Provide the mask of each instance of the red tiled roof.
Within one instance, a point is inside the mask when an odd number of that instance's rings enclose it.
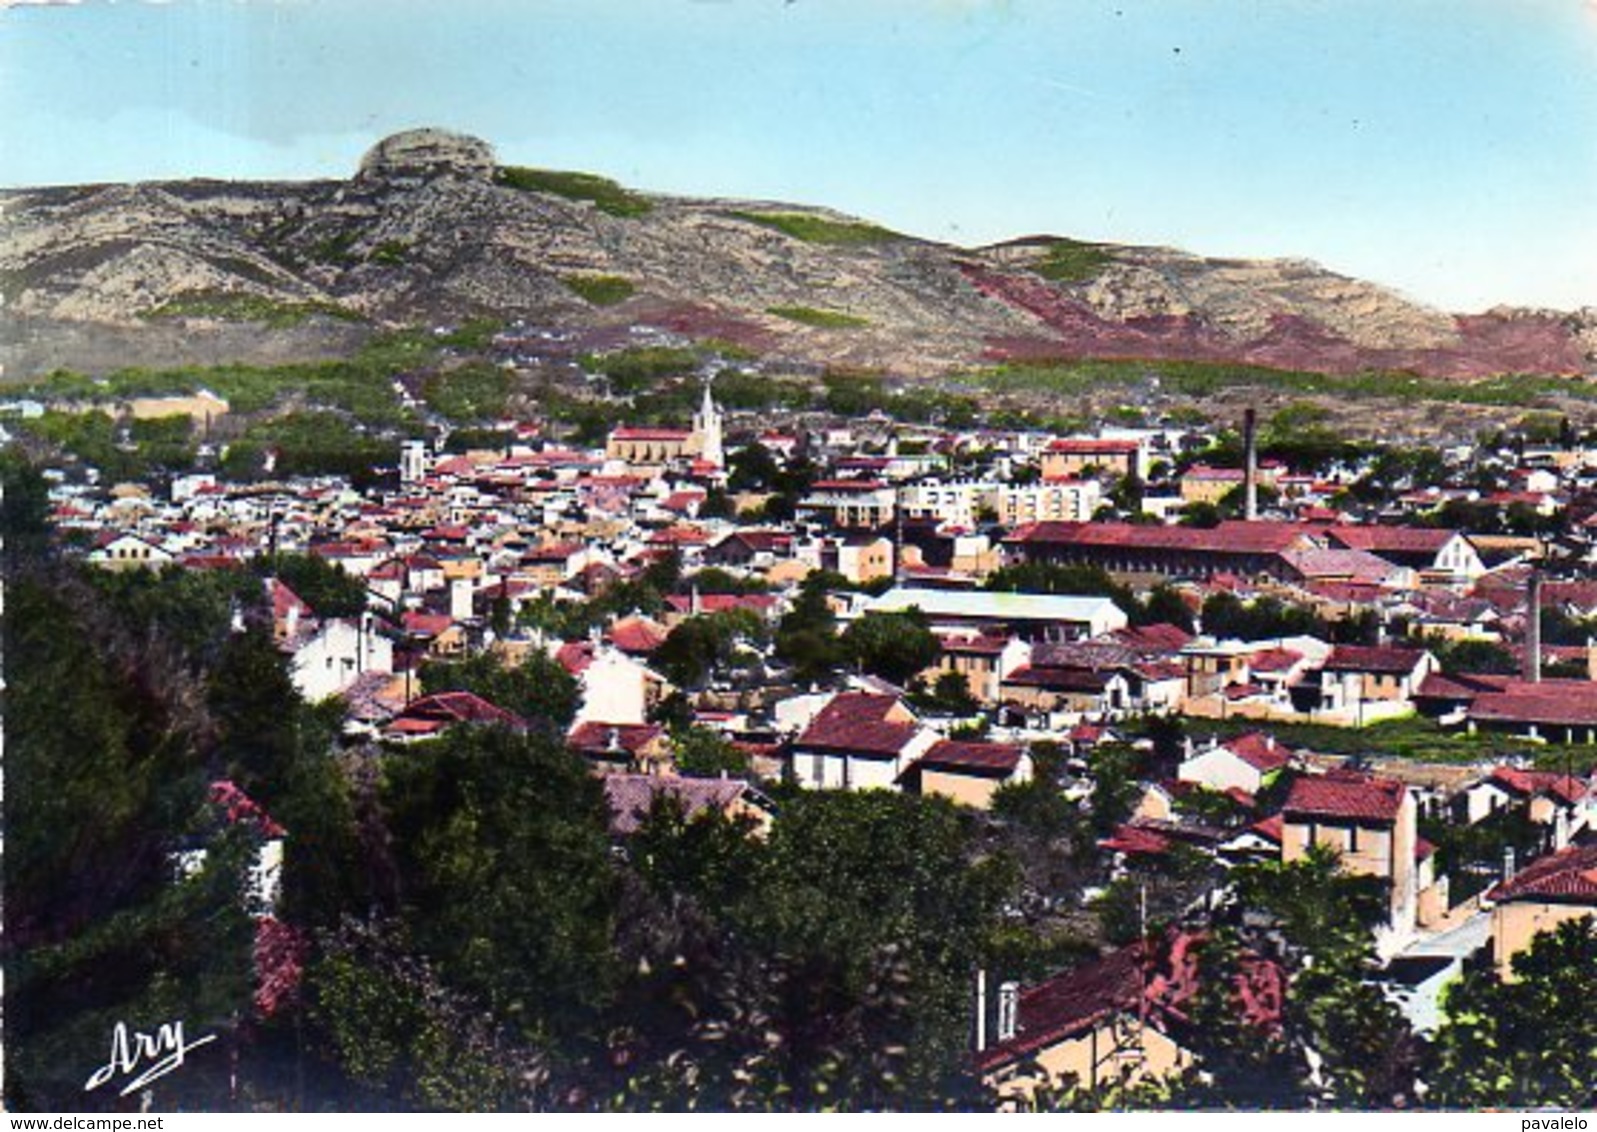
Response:
[[[1308,579],[1347,580],[1370,585],[1378,584],[1392,577],[1396,567],[1378,555],[1362,550],[1333,548],[1329,549],[1312,548],[1286,551],[1284,557],[1297,573]]]
[[[448,475],[453,476],[470,475],[475,471],[475,467],[471,461],[463,456],[457,456],[438,462],[433,469],[434,475]]]
[[[1126,647],[1141,652],[1177,652],[1194,639],[1192,634],[1173,624],[1161,623],[1147,626],[1129,626],[1115,631],[1113,635]]]
[[[702,594],[698,596],[699,611],[706,614],[739,609],[749,610],[765,616],[777,603],[777,598],[769,594]],[[683,613],[692,613],[694,601],[693,595],[673,594],[666,597],[666,602],[673,610]]]
[[[898,755],[918,732],[916,724],[889,721],[888,716],[902,706],[897,697],[867,693],[845,692],[837,695],[818,713],[798,739],[796,745],[807,749],[892,757]]]
[[[792,534],[778,531],[760,530],[738,530],[729,534],[714,545],[718,548],[734,541],[740,542],[754,552],[774,552],[786,549],[791,546],[793,538]]]
[[[810,488],[811,492],[821,491],[842,492],[871,492],[883,489],[885,485],[879,481],[869,480],[828,480],[814,482]]]
[[[1154,830],[1132,824],[1121,824],[1110,836],[1099,841],[1099,846],[1109,851],[1126,854],[1161,855],[1171,848],[1171,841]]]
[[[702,490],[681,490],[673,493],[665,498],[660,505],[663,509],[678,512],[686,512],[695,506],[704,503],[708,494]]]
[[[1436,528],[1388,526],[1364,526],[1341,526],[1329,528],[1326,533],[1332,541],[1350,549],[1363,550],[1375,553],[1436,553],[1458,532]]]
[[[1279,648],[1271,648],[1255,654],[1250,659],[1250,667],[1256,673],[1275,673],[1288,671],[1303,659],[1303,654],[1291,649]]]
[[[1509,880],[1499,884],[1487,892],[1486,897],[1490,901],[1538,900],[1559,903],[1597,904],[1597,844],[1564,849],[1534,862]]]
[[[663,428],[635,427],[626,426],[617,428],[610,433],[611,440],[663,441],[679,441],[686,442],[692,434],[690,430]]]
[[[1469,709],[1470,717],[1477,721],[1597,727],[1597,686],[1585,681],[1560,681],[1535,684],[1518,681],[1502,692],[1484,692],[1476,696]],[[1580,688],[1571,688],[1567,685],[1585,685]]]
[[[1282,814],[1276,814],[1265,818],[1253,824],[1249,829],[1264,838],[1277,844],[1281,844],[1284,834],[1283,829],[1284,823]]]
[[[580,752],[587,754],[601,754],[618,749],[633,756],[663,735],[666,729],[656,724],[624,724],[589,721],[576,725],[567,736],[569,745]]]
[[[923,768],[943,769],[986,776],[1002,777],[1014,773],[1025,751],[1019,744],[941,740],[933,745],[915,764]]]
[[[1424,650],[1382,646],[1336,645],[1323,664],[1326,671],[1367,672],[1401,675],[1412,673],[1425,654]]]
[[[404,631],[422,636],[435,637],[447,631],[455,622],[446,614],[433,614],[414,611],[408,611],[401,617]]]
[[[984,636],[966,636],[954,634],[939,636],[939,645],[944,653],[968,655],[984,655],[995,656],[1001,654],[1009,642],[1007,638]]]
[[[1547,794],[1567,803],[1573,803],[1585,797],[1588,791],[1588,784],[1586,780],[1555,771],[1539,771],[1503,766],[1494,769],[1489,777],[1491,781],[1515,793],[1528,797],[1540,794]]]
[[[1060,691],[1072,691],[1094,693],[1102,692],[1114,675],[1113,670],[1100,670],[1026,665],[1016,669],[1003,679],[1004,684]]]
[[[1205,480],[1242,483],[1246,474],[1240,469],[1213,467],[1202,463],[1192,465],[1183,476],[1184,479],[1191,479],[1201,481]]]
[[[1414,695],[1419,698],[1453,699],[1472,700],[1486,692],[1501,691],[1512,681],[1511,677],[1480,674],[1461,674],[1447,675],[1440,672],[1432,672],[1419,684]]]
[[[1138,662],[1132,666],[1132,670],[1145,681],[1164,681],[1186,678],[1186,667],[1179,661],[1172,659],[1170,660]]]
[[[1319,817],[1387,824],[1395,821],[1406,796],[1406,787],[1399,781],[1369,776],[1333,772],[1323,776],[1298,778],[1293,784],[1282,812],[1288,817]]]
[[[1017,1035],[976,1055],[978,1069],[987,1070],[1094,1028],[1101,1021],[1117,1012],[1135,1010],[1144,992],[1145,958],[1143,945],[1136,944],[1019,992]]]
[[[555,659],[569,673],[574,676],[579,674],[592,664],[594,657],[594,650],[591,642],[585,641],[564,643],[556,652]]]
[[[708,536],[703,529],[689,525],[677,525],[659,530],[650,535],[648,542],[655,545],[665,544],[676,545],[699,544],[708,545]]]
[[[1302,588],[1311,595],[1330,601],[1358,604],[1369,604],[1377,601],[1386,594],[1385,588],[1375,583],[1359,582],[1314,580],[1304,583]]]
[[[1137,452],[1141,446],[1138,441],[1126,439],[1061,438],[1052,441],[1047,447],[1046,451],[1053,453],[1087,455],[1112,454],[1128,454]]]
[[[458,723],[499,724],[519,729],[527,725],[520,717],[497,706],[469,691],[447,691],[423,696],[410,703],[390,727],[402,731],[413,728],[414,724],[434,725],[434,729]]]
[[[1018,529],[1007,541],[1024,544],[1094,546],[1213,553],[1280,553],[1300,544],[1317,533],[1318,529],[1293,523],[1230,521],[1209,529],[1113,523],[1044,521]]]
[[[647,654],[659,647],[666,639],[668,632],[662,625],[641,616],[623,618],[611,626],[606,635],[612,644],[622,651],[631,654]]]
[[[528,550],[522,556],[523,562],[536,563],[544,562],[564,565],[567,560],[585,549],[581,543],[564,543],[536,547]]]
[[[1286,766],[1290,760],[1285,748],[1275,742],[1273,738],[1260,732],[1250,732],[1225,742],[1223,747],[1254,769],[1264,773]]]
[[[275,621],[286,620],[295,611],[301,617],[311,616],[312,612],[311,607],[285,584],[275,578],[270,578],[267,583],[272,605],[272,614]]]
[[[614,835],[629,835],[636,832],[657,798],[668,795],[680,802],[684,817],[691,818],[711,808],[724,810],[750,791],[746,782],[734,779],[707,779],[666,777],[651,775],[609,774],[604,776],[603,785],[610,812],[609,831]]]

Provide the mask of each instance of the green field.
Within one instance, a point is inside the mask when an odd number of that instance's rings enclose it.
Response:
[[[1053,282],[1073,282],[1093,278],[1113,261],[1113,256],[1100,245],[1060,238],[1053,241],[1042,258],[1031,265],[1031,271]]]
[[[498,168],[496,175],[497,183],[516,190],[553,194],[567,199],[590,202],[606,214],[626,218],[636,218],[647,214],[654,208],[646,198],[623,187],[613,180],[587,173],[546,170],[515,166]]]
[[[802,306],[778,306],[767,308],[767,313],[801,324],[824,329],[849,329],[869,326],[869,319],[841,312]]]
[[[142,314],[146,320],[188,317],[210,318],[229,321],[257,322],[270,328],[279,329],[296,326],[316,316],[351,322],[365,321],[360,314],[337,304],[318,300],[304,301],[282,301],[243,292],[192,292],[181,294]]]
[[[1561,770],[1570,762],[1578,774],[1597,763],[1597,746],[1540,744],[1510,735],[1483,733],[1472,736],[1463,732],[1443,730],[1430,720],[1419,716],[1373,724],[1363,728],[1348,728],[1311,724],[1287,724],[1246,720],[1219,721],[1186,719],[1183,726],[1195,737],[1210,735],[1230,736],[1258,729],[1273,734],[1281,743],[1323,754],[1340,755],[1393,756],[1420,762],[1452,764],[1495,763],[1512,756],[1531,758],[1540,767]]]
[[[1597,400],[1597,384],[1577,378],[1516,374],[1469,382],[1422,378],[1406,372],[1371,371],[1345,376],[1224,362],[1094,359],[1074,361],[1005,364],[962,376],[965,380],[999,393],[1040,392],[1055,396],[1077,397],[1097,389],[1146,385],[1156,380],[1163,391],[1202,399],[1231,388],[1254,387],[1285,393],[1359,399],[1392,399],[1417,403],[1430,402],[1524,408],[1547,396]]]
[[[632,281],[622,276],[603,274],[579,274],[566,276],[562,281],[571,291],[592,305],[603,307],[619,304],[632,296],[636,289]]]
[[[769,228],[804,242],[836,246],[869,245],[902,239],[901,235],[883,227],[865,222],[841,221],[805,213],[769,213],[733,212],[733,217]]]

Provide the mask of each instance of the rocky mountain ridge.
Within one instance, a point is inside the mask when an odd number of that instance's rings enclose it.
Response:
[[[427,129],[387,138],[369,151],[353,179],[284,183],[193,181],[26,189],[0,193],[0,356],[10,377],[59,366],[103,369],[109,352],[129,363],[158,364],[243,352],[241,360],[335,352],[366,328],[452,321],[482,315],[575,330],[645,323],[691,336],[720,338],[796,360],[931,375],[1002,360],[1136,357],[1231,361],[1330,372],[1399,368],[1428,376],[1471,378],[1506,372],[1584,375],[1597,357],[1597,312],[1496,311],[1457,317],[1300,260],[1250,261],[1205,258],[1172,249],[1081,244],[1041,236],[973,250],[902,236],[828,210],[784,204],[644,195],[596,178],[501,167],[487,142]]]

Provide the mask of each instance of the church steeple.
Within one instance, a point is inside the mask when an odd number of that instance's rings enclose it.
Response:
[[[701,408],[694,418],[694,431],[699,440],[699,458],[720,468],[725,465],[721,414],[713,399],[712,390],[713,379],[705,379]]]

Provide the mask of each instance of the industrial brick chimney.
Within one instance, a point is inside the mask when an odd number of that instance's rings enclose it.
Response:
[[[1256,439],[1256,411],[1250,407],[1245,410],[1243,421],[1244,465],[1244,518],[1250,522],[1257,519],[1257,462]]]
[[[1541,661],[1542,657],[1540,616],[1542,580],[1540,570],[1533,568],[1527,582],[1525,646],[1523,677],[1528,682],[1539,682],[1541,678]]]

